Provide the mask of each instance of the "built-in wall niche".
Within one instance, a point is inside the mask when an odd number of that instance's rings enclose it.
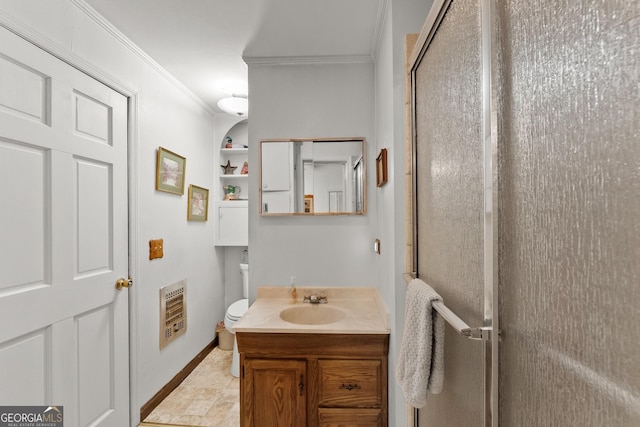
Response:
[[[270,139],[260,141],[259,164],[259,211],[262,216],[303,215],[366,215],[366,140],[362,138],[323,138],[317,139]]]
[[[242,120],[229,129],[221,141],[219,161],[215,169],[218,171],[219,183],[216,193],[213,216],[214,220],[214,242],[216,246],[248,246],[248,188],[249,176],[257,169],[248,164],[248,120]]]

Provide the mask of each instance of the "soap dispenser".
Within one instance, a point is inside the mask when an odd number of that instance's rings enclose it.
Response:
[[[291,276],[290,278],[289,299],[289,303],[293,304],[296,303],[297,297],[297,291],[295,285],[295,276]]]

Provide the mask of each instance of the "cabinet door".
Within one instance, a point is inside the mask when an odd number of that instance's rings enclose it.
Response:
[[[216,205],[216,209],[218,220],[216,223],[216,233],[215,244],[221,246],[248,246],[248,206],[246,202],[242,201],[233,201],[231,202],[223,202]]]
[[[306,427],[306,396],[307,392],[306,373],[306,361],[302,360],[253,359],[245,358],[243,368],[242,418],[244,427]]]
[[[293,205],[292,192],[262,192],[262,209],[263,213],[289,213],[294,212]]]
[[[378,409],[347,409],[319,408],[319,427],[383,427],[381,411]]]
[[[261,144],[261,169],[262,191],[289,191],[291,187],[290,180],[292,171],[290,157],[290,142],[270,142]]]

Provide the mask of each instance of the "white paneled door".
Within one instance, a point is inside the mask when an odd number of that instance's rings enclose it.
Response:
[[[128,289],[116,290],[117,279],[128,275],[127,148],[127,99],[109,88],[4,29],[0,31],[0,252],[0,405],[51,405],[64,406],[64,427],[87,426],[129,426],[128,321]]]

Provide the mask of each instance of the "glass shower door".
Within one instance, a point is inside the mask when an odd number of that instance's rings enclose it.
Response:
[[[493,247],[495,240],[493,208],[493,169],[491,123],[489,106],[490,50],[487,38],[488,2],[471,1],[436,1],[426,22],[432,21],[431,31],[418,39],[421,50],[412,67],[414,170],[414,268],[418,276],[440,293],[447,307],[468,324],[476,327],[493,326],[493,277],[495,266]],[[418,426],[493,426],[496,406],[492,388],[497,382],[494,362],[497,358],[497,348],[492,347],[492,341],[472,340],[459,334],[448,325],[445,331],[445,381],[442,393],[428,396],[426,406],[417,412]]]

